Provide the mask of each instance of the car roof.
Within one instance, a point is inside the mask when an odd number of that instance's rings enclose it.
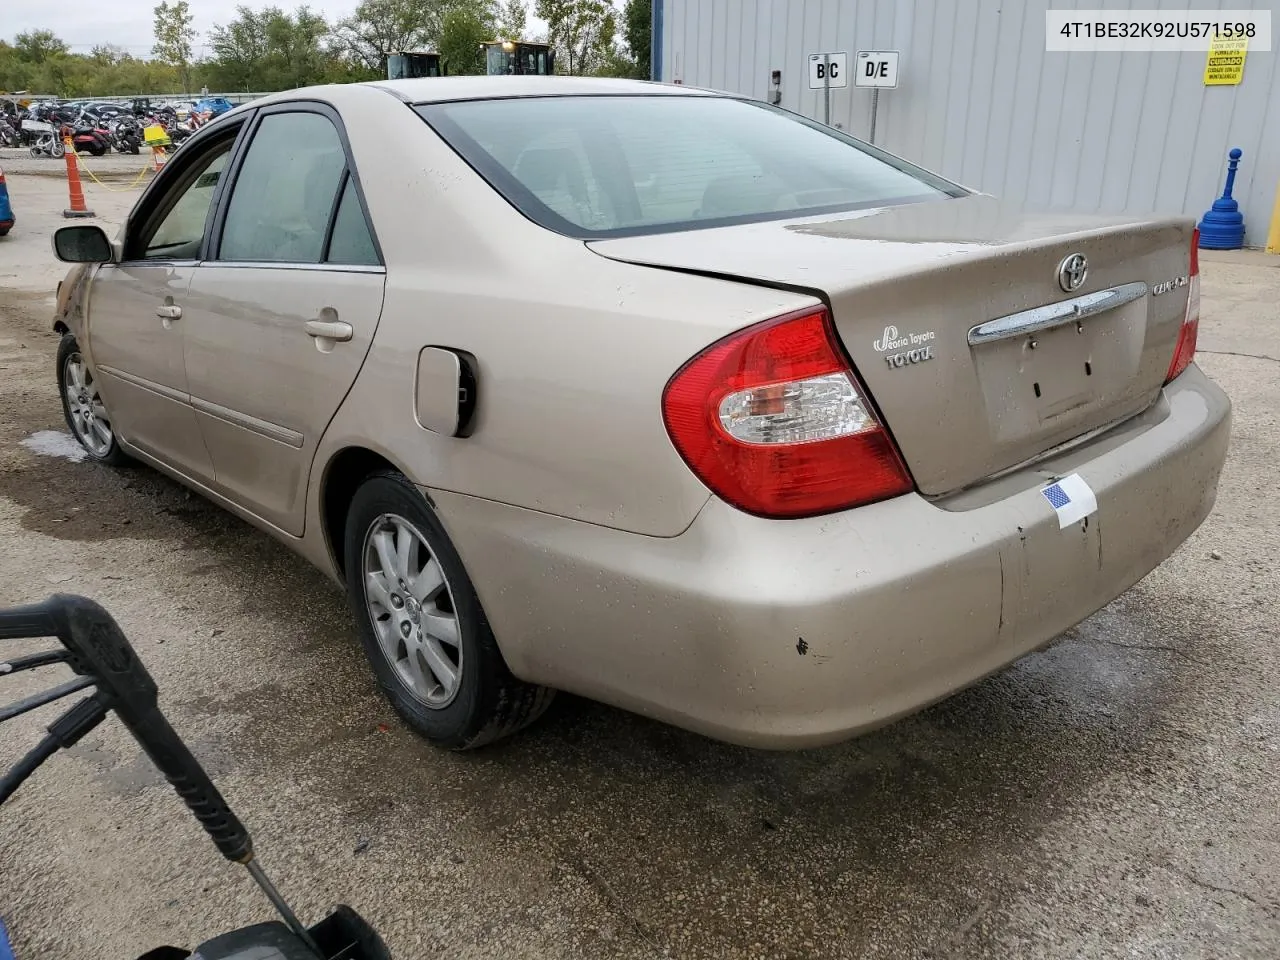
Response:
[[[609,95],[684,95],[710,96],[716,92],[685,86],[621,79],[563,76],[457,76],[451,77],[407,79],[388,81],[373,81],[368,85],[386,89],[407,102],[422,103],[477,99],[578,95],[590,96]]]

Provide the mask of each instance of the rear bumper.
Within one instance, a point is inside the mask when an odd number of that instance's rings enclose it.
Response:
[[[1122,593],[1167,557],[1203,521],[1213,504],[1229,438],[1230,402],[1194,365],[1147,412],[1078,449],[946,504],[911,495],[839,514],[796,521],[771,521],[747,516],[713,498],[685,534],[667,539],[644,537],[447,493],[430,492],[467,565],[509,664],[519,676],[614,704],[728,741],[770,748],[803,747],[837,741],[909,713],[976,681],[1047,643]],[[1096,492],[1099,510],[1087,521],[1063,529],[1039,490],[1050,477],[1078,472]]]

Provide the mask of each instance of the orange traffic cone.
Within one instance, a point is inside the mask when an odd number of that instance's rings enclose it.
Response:
[[[68,218],[83,218],[95,216],[94,212],[87,208],[81,182],[79,177],[77,157],[71,136],[65,136],[63,140],[66,160],[70,199],[70,207],[64,210],[63,217]]]
[[[152,146],[154,169],[157,174],[162,168],[167,158],[163,147],[159,146]]]

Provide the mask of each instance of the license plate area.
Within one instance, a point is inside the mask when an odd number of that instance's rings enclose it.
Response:
[[[1082,432],[1107,419],[1107,409],[1126,399],[1138,372],[1146,324],[1145,298],[1095,316],[973,346],[973,355],[995,439],[1013,441],[1055,431],[1067,423],[1076,423]]]

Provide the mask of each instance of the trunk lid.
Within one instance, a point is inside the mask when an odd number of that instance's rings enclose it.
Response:
[[[588,242],[595,253],[625,262],[708,274],[811,292],[829,302],[839,337],[899,446],[921,493],[938,496],[967,487],[1139,412],[1153,402],[1163,384],[1185,312],[1193,221],[1188,218],[1135,219],[1029,214],[982,195],[827,216]],[[1058,279],[1062,263],[1079,253],[1087,259],[1087,273],[1079,287],[1066,292]]]

